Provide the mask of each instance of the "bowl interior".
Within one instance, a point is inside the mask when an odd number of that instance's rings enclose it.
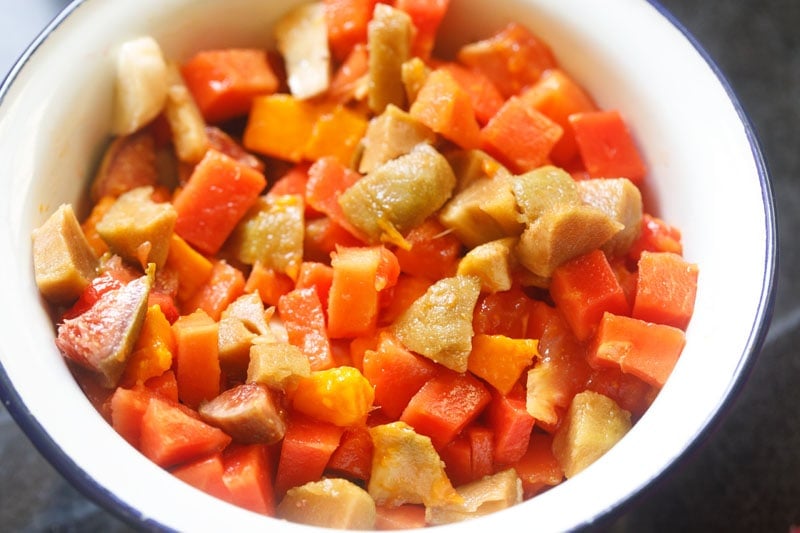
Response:
[[[774,224],[769,186],[757,144],[728,88],[686,36],[652,5],[640,0],[597,3],[591,0],[454,0],[441,32],[442,50],[485,36],[514,19],[550,43],[561,65],[587,87],[602,108],[621,110],[635,134],[650,169],[647,195],[651,211],[683,230],[684,256],[701,267],[695,314],[687,332],[687,346],[670,379],[646,415],[613,450],[575,478],[530,501],[487,518],[446,528],[475,529],[497,524],[507,528],[532,516],[543,530],[564,530],[592,521],[648,484],[696,440],[738,383],[766,331],[774,272]],[[30,235],[62,201],[85,207],[85,189],[109,132],[115,45],[144,33],[156,37],[168,57],[179,62],[198,49],[239,45],[271,46],[271,23],[298,0],[275,2],[236,0],[198,2],[191,0],[110,2],[88,0],[72,5],[36,43],[0,90],[0,150],[5,194],[0,199],[0,253],[11,259],[1,263],[0,290],[12,304],[0,308],[0,390],[14,415],[40,449],[71,480],[126,518],[180,530],[221,529],[235,522],[241,529],[264,527],[264,517],[234,507],[191,488],[159,469],[123,441],[96,413],[70,375],[53,343],[54,328],[33,281]],[[283,523],[285,529],[304,527]]]

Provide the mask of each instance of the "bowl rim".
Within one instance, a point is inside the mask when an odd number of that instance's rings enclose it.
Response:
[[[751,150],[751,155],[758,175],[765,225],[765,244],[764,269],[758,305],[745,346],[725,392],[711,413],[689,441],[664,467],[613,507],[586,518],[580,526],[584,527],[613,519],[643,497],[707,438],[725,417],[726,412],[744,386],[766,339],[776,300],[779,253],[775,202],[769,169],[756,131],[751,120],[721,68],[694,35],[665,7],[657,0],[644,0],[649,4],[689,42],[715,76],[738,115]],[[158,531],[172,530],[116,496],[87,474],[84,469],[65,453],[31,412],[11,381],[0,359],[0,398],[12,418],[39,452],[55,470],[84,495],[122,521],[138,529]],[[86,0],[71,0],[36,36],[17,59],[0,84],[0,106],[15,80],[30,58],[65,20],[84,4]]]

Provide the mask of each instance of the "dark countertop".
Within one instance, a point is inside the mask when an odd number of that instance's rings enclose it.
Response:
[[[793,237],[800,232],[800,133],[800,3],[796,0],[662,0],[662,4],[690,31],[722,69],[756,128],[772,175],[777,210],[780,250],[778,291],[773,322],[762,351],[744,387],[705,439],[674,469],[610,523],[607,529],[616,532],[665,531],[748,531],[788,533],[790,525],[800,525],[800,359],[800,276],[792,275],[800,269],[800,247],[793,246]],[[128,527],[78,493],[38,454],[4,409],[0,407],[0,528],[5,531],[129,531]],[[3,16],[0,20],[0,77],[6,72],[14,58],[66,1],[62,0],[2,0]]]

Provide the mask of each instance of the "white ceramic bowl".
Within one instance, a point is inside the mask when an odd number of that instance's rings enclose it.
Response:
[[[587,87],[603,108],[619,108],[627,119],[645,155],[650,171],[648,178],[659,215],[683,230],[685,257],[701,266],[695,314],[688,329],[686,348],[670,379],[646,415],[615,448],[579,475],[526,503],[491,516],[441,529],[463,531],[512,530],[535,524],[537,531],[564,530],[591,524],[638,494],[684,455],[711,425],[744,378],[764,338],[771,311],[776,263],[775,223],[769,178],[753,131],[725,80],[692,38],[657,5],[641,0],[598,2],[594,0],[453,0],[441,35],[457,43],[483,37],[511,20],[519,21],[550,43],[563,67]],[[5,303],[0,308],[0,392],[7,407],[41,453],[79,489],[136,527],[188,531],[237,529],[308,530],[303,526],[280,522],[231,506],[184,484],[134,451],[94,410],[72,378],[55,347],[53,324],[34,284],[31,254],[31,234],[61,202],[80,202],[109,130],[112,88],[112,50],[119,42],[145,33],[155,36],[169,57],[180,61],[199,48],[239,45],[270,45],[270,23],[298,0],[87,0],[71,4],[35,41],[0,88],[0,252],[0,293]]]

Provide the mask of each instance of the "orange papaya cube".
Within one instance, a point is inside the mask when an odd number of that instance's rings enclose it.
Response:
[[[199,52],[182,65],[181,72],[187,86],[206,121],[214,123],[246,115],[250,109],[254,96],[274,93],[278,88],[278,79],[269,64],[266,51],[259,49],[232,49],[208,50]]]
[[[527,104],[520,97],[510,97],[481,131],[481,139],[485,150],[493,155],[516,171],[523,172],[535,169],[547,163],[553,148],[563,135],[563,128],[546,116]]]

